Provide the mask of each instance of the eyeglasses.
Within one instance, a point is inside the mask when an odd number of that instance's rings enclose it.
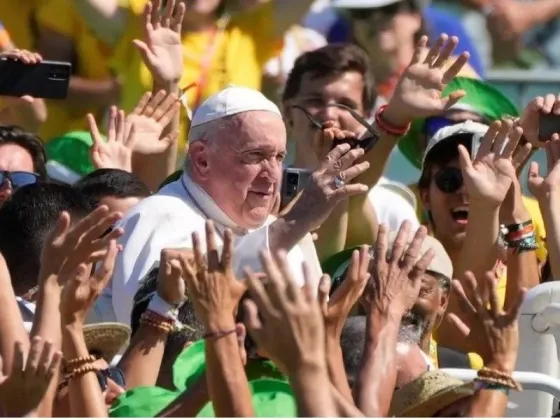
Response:
[[[353,109],[345,105],[337,103],[325,105],[328,107],[334,107],[348,111],[356,121],[358,121],[371,135],[362,139],[355,137],[348,137],[341,139],[334,139],[332,147],[333,149],[341,144],[349,144],[352,149],[363,148],[366,153],[373,148],[379,139],[379,137],[372,125],[367,122],[365,118],[364,118]],[[297,109],[303,112],[314,127],[319,130],[323,130],[323,124],[314,119],[310,112],[302,106],[298,105],[293,105],[292,108]]]
[[[461,171],[459,168],[451,167],[447,167],[438,172],[434,177],[434,181],[439,190],[443,192],[449,194],[454,193],[462,187],[463,183],[463,176]]]
[[[0,171],[0,185],[4,183],[7,179],[11,185],[14,189],[22,187],[28,185],[37,183],[39,179],[39,175],[34,173],[21,171]]]

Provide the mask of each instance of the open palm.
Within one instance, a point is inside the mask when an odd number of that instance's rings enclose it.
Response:
[[[548,173],[546,177],[542,177],[539,172],[539,166],[537,162],[531,162],[531,163],[528,175],[528,186],[531,193],[539,200],[545,200],[551,196],[551,193],[559,189],[560,185],[560,137],[558,134],[554,134],[552,140],[548,142],[545,147],[547,158]]]
[[[494,204],[501,205],[507,194],[513,180],[517,177],[512,157],[516,147],[522,135],[521,128],[512,129],[512,121],[496,121],[489,128],[483,138],[475,159],[472,162],[469,153],[463,145],[459,146],[460,161],[466,188],[470,198]],[[475,138],[473,144],[479,143],[474,133]]]
[[[183,57],[181,39],[181,30],[182,22],[186,7],[182,1],[176,6],[176,0],[169,0],[162,14],[160,14],[161,0],[155,0],[147,3],[144,10],[144,39],[132,41],[139,50],[146,65],[157,83],[177,83],[180,79],[183,72]]]
[[[388,106],[392,108],[402,116],[403,120],[408,120],[440,114],[459,101],[465,95],[463,91],[454,92],[443,98],[443,91],[448,83],[458,74],[467,62],[469,57],[468,53],[461,54],[450,67],[447,64],[458,42],[456,37],[449,38],[443,33],[431,49],[427,48],[428,37],[422,37],[416,48],[412,61],[401,77],[394,94]]]

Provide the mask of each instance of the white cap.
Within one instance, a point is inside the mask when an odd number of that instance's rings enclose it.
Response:
[[[281,115],[279,108],[271,101],[258,91],[243,87],[230,86],[225,89],[210,97],[195,111],[191,124],[191,128],[219,119],[241,113],[251,111],[267,111]]]
[[[404,0],[332,0],[332,8],[353,9],[368,9],[379,8],[403,1]],[[413,0],[413,4],[418,10],[422,10],[426,7],[430,0]]]
[[[429,139],[427,147],[426,147],[422,161],[422,168],[427,156],[434,147],[444,141],[460,134],[472,134],[471,155],[475,157],[483,137],[490,126],[468,120],[466,122],[444,127],[437,131],[432,138]]]
[[[441,243],[435,238],[431,236],[427,236],[422,245],[420,252],[418,256],[418,261],[430,248],[434,251],[435,256],[434,257],[429,265],[427,270],[444,276],[451,280],[453,277],[453,266],[450,258]],[[399,232],[390,232],[388,236],[388,250],[391,250],[394,242]],[[412,234],[408,241],[409,245],[412,241]]]

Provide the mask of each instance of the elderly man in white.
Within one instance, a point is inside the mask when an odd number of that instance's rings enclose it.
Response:
[[[319,280],[321,269],[309,231],[326,218],[336,203],[350,195],[368,191],[365,186],[358,184],[344,184],[367,169],[369,163],[353,164],[364,153],[359,149],[339,148],[327,158],[324,166],[312,178],[310,186],[289,215],[275,221],[270,214],[281,180],[282,162],[286,153],[286,131],[279,109],[259,92],[241,87],[229,87],[208,99],[194,114],[189,135],[189,148],[182,177],[134,207],[119,224],[125,232],[121,242],[123,249],[117,259],[111,284],[98,299],[88,321],[116,321],[129,324],[134,295],[140,282],[153,266],[158,265],[162,248],[192,248],[191,234],[197,231],[204,242],[205,221],[210,218],[215,222],[218,246],[226,227],[234,232],[234,270],[239,278],[247,265],[256,271],[262,271],[258,255],[261,250],[287,249],[291,267],[300,267],[304,260],[309,266],[314,279]],[[300,274],[297,280],[303,285],[303,278]]]

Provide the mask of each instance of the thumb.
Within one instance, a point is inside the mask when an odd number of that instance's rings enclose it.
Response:
[[[539,166],[538,162],[534,161],[533,160],[530,164],[528,172],[528,182],[530,182],[536,180],[539,176]]]
[[[132,41],[133,43],[139,51],[144,62],[144,63],[149,64],[155,61],[155,57],[151,50],[149,48],[147,44],[143,41],[136,39]]]
[[[460,166],[462,171],[465,171],[471,168],[472,168],[472,162],[471,157],[467,149],[463,145],[459,145],[458,148],[459,156],[459,160]]]
[[[328,275],[323,275],[319,281],[318,298],[319,304],[324,315],[326,314],[328,307],[329,294],[331,285],[330,279]]]
[[[442,98],[442,102],[444,110],[447,110],[460,101],[466,94],[467,93],[463,90],[459,90],[453,92],[446,97]]]

